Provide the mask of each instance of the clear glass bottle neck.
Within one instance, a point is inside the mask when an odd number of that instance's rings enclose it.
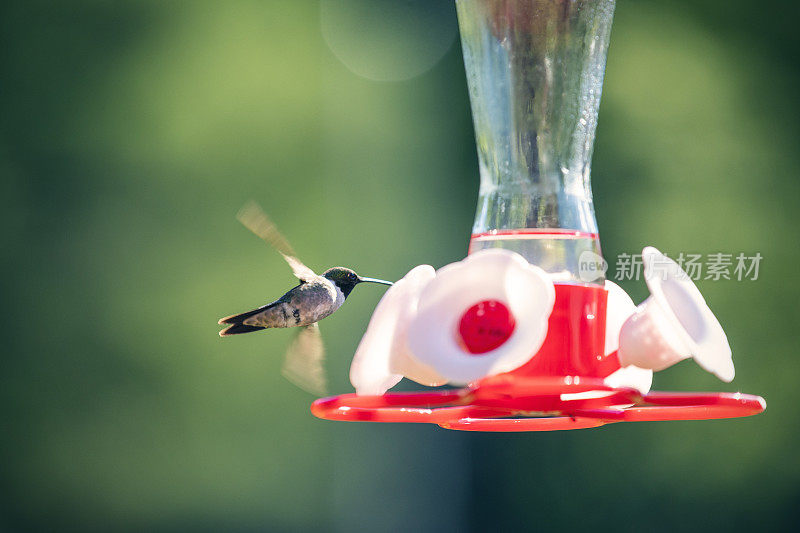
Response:
[[[615,0],[456,0],[479,158],[481,183],[474,234],[506,229],[564,229],[597,234],[590,183],[590,165]]]

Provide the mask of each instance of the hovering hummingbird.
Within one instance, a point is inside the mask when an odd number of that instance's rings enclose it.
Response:
[[[318,275],[300,261],[287,241],[257,204],[250,202],[244,206],[237,215],[238,220],[253,233],[272,246],[283,256],[300,283],[273,302],[247,312],[219,319],[219,324],[229,325],[218,334],[222,337],[274,328],[301,327],[300,332],[287,350],[283,371],[285,376],[300,387],[315,393],[323,393],[325,380],[322,365],[324,350],[317,322],[331,315],[341,306],[357,284],[370,282],[392,286],[392,282],[360,276],[350,269],[342,267],[333,267]]]

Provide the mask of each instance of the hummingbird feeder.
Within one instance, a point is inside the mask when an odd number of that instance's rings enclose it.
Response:
[[[740,393],[650,392],[652,373],[689,357],[727,383],[735,374],[726,335],[692,281],[677,264],[650,246],[643,251],[644,276],[652,296],[637,307],[622,289],[606,279],[591,194],[590,165],[615,0],[456,0],[479,158],[481,188],[468,258],[435,271],[425,264],[414,269],[390,289],[378,305],[350,369],[356,393],[320,399],[311,404],[313,415],[329,420],[432,423],[448,429],[483,431],[540,431],[588,428],[615,422],[717,419],[754,415],[766,409],[763,398]],[[463,388],[414,392],[386,392],[404,376],[428,386],[455,384]]]

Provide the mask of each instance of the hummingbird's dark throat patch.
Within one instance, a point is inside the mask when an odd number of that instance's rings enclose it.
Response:
[[[339,283],[337,284],[343,295],[346,299],[347,298],[353,289],[355,287],[356,283]]]

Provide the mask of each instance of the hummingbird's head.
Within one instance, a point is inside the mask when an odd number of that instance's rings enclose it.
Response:
[[[325,271],[322,276],[333,282],[342,292],[345,298],[346,298],[357,284],[364,282],[378,283],[388,285],[392,285],[392,283],[387,281],[370,278],[361,277],[352,270],[344,267],[334,267]]]

